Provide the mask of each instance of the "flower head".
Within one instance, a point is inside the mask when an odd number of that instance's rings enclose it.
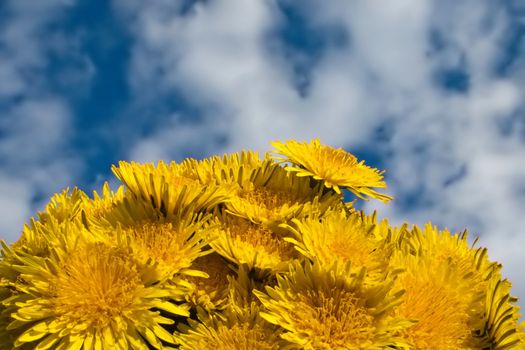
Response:
[[[452,234],[447,230],[440,231],[428,223],[422,230],[416,226],[399,239],[399,250],[395,252],[391,259],[391,265],[403,269],[396,282],[406,292],[403,302],[396,310],[397,314],[414,320],[415,324],[403,331],[402,335],[417,348],[428,349],[506,349],[518,344],[523,344],[523,326],[517,326],[519,308],[515,305],[516,299],[510,296],[510,283],[501,279],[499,264],[488,261],[486,248],[475,248],[475,242],[469,247],[466,231],[460,234]]]
[[[330,193],[323,193],[321,186],[312,186],[309,180],[293,176],[280,166],[266,159],[262,165],[251,172],[249,178],[238,178],[238,190],[229,198],[225,205],[229,213],[245,218],[255,223],[261,223],[267,225],[277,225],[302,214],[306,215],[316,211],[324,211],[330,206],[341,200],[341,196]]]
[[[303,143],[292,140],[283,143],[279,141],[272,142],[272,146],[276,147],[275,153],[278,154],[274,157],[282,162],[290,162],[294,165],[285,168],[289,171],[295,172],[297,176],[301,177],[305,176],[322,181],[327,188],[332,188],[338,193],[340,193],[340,188],[346,188],[360,198],[366,198],[366,196],[378,199],[384,202],[388,202],[392,198],[386,195],[377,192],[372,188],[386,188],[386,184],[383,180],[383,172],[365,165],[363,161],[359,162],[355,156],[341,149],[335,149],[325,145],[322,145],[318,139],[314,139],[309,143]]]
[[[15,285],[16,290],[12,297],[3,300],[3,304],[13,309],[11,316],[12,320],[7,329],[20,332],[15,341],[14,347],[22,347],[29,344],[39,349],[57,348],[86,349],[112,349],[147,348],[148,344],[157,349],[162,348],[162,342],[173,343],[175,338],[161,326],[173,323],[173,321],[160,315],[159,310],[169,313],[185,316],[189,315],[187,307],[170,302],[171,293],[149,275],[144,267],[134,259],[129,246],[116,247],[92,240],[87,232],[77,232],[78,239],[74,242],[65,241],[60,245],[54,247],[47,259],[23,253],[15,252],[4,245],[4,254],[9,255],[19,262],[11,267],[22,272]]]
[[[477,324],[481,309],[481,294],[472,289],[468,279],[448,264],[439,264],[430,257],[408,255],[399,253],[394,255],[392,263],[397,267],[405,270],[397,279],[398,287],[405,290],[403,302],[396,310],[397,315],[415,321],[415,323],[401,333],[416,349],[456,349],[471,348],[476,343],[471,331],[477,326]]]
[[[483,317],[483,301],[490,276],[497,275],[500,267],[488,261],[485,249],[470,247],[467,242],[466,233],[452,235],[448,230],[440,231],[429,223],[422,231],[416,226],[399,240],[399,249],[393,254],[390,264],[405,271],[397,279],[398,286],[406,291],[404,300],[397,310],[398,314],[416,321],[414,325],[404,331],[403,335],[418,348],[433,349],[453,349],[475,347],[476,339],[473,335],[475,330],[479,328]]]
[[[488,261],[487,248],[475,247],[477,240],[470,246],[467,240],[468,236],[467,231],[457,234],[453,234],[448,230],[438,230],[438,228],[430,223],[427,223],[422,230],[416,225],[401,241],[401,248],[408,254],[413,254],[431,256],[436,265],[445,264],[452,265],[460,274],[467,275],[473,275],[473,278],[477,280],[475,284],[479,286],[488,280],[488,274],[497,273],[501,267],[498,263]]]
[[[186,283],[181,280],[181,275],[190,276],[196,275],[205,276],[205,274],[191,268],[193,261],[208,253],[203,249],[209,244],[208,240],[213,228],[209,223],[209,215],[180,212],[166,217],[158,210],[147,203],[133,196],[125,196],[123,200],[114,205],[110,211],[104,215],[105,223],[95,227],[90,231],[97,233],[118,244],[123,240],[132,247],[134,257],[139,261],[145,264],[152,260],[155,273],[160,280],[166,280],[179,283]]]
[[[345,210],[333,209],[320,216],[315,215],[302,219],[293,219],[292,224],[284,226],[294,234],[294,238],[286,237],[285,240],[294,244],[296,249],[307,258],[311,260],[317,259],[322,266],[328,267],[337,262],[344,264],[351,262],[353,267],[357,269],[366,267],[369,274],[385,272],[388,265],[389,253],[389,247],[383,237],[375,232],[376,227],[382,227],[371,220],[363,220],[364,214],[356,213],[348,214]]]
[[[405,345],[407,344],[393,334],[406,325],[406,321],[391,317],[393,307],[400,302],[401,292],[392,293],[390,280],[368,287],[363,284],[366,272],[364,268],[358,274],[352,273],[350,263],[343,267],[336,265],[329,269],[321,268],[319,264],[306,262],[304,267],[297,263],[292,265],[289,273],[278,277],[278,284],[275,288],[267,287],[265,292],[253,291],[267,309],[260,315],[269,322],[282,327],[286,330],[281,337],[306,349],[373,349]]]
[[[202,315],[199,322],[189,320],[190,327],[183,327],[180,335],[176,335],[181,350],[242,350],[255,349],[266,350],[289,349],[299,349],[279,337],[282,330],[261,318],[259,307],[256,303],[252,303],[244,309],[232,307],[227,308],[221,314],[207,315]]]
[[[245,264],[250,268],[256,268],[260,270],[267,270],[275,272],[286,270],[289,262],[297,256],[292,244],[285,241],[281,235],[263,224],[256,224],[245,219],[233,216],[223,215],[221,221],[221,225],[218,230],[216,237],[210,244],[213,249],[224,257],[238,265]]]

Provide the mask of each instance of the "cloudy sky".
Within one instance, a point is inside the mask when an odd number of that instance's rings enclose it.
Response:
[[[525,253],[525,126],[525,1],[480,0],[313,1],[261,0],[157,1],[3,0],[0,9],[0,238],[13,243],[24,224],[55,192],[76,185],[87,191],[99,188],[106,179],[115,182],[109,166],[121,159],[138,161],[175,160],[246,149],[269,150],[271,140],[320,138],[324,143],[349,150],[376,167],[386,169],[389,192],[396,200],[387,206],[369,202],[363,208],[376,209],[396,223],[407,222],[421,224],[431,220],[437,225],[457,231],[467,228],[489,249],[491,258],[504,262],[506,275],[515,283],[514,293],[525,300]]]

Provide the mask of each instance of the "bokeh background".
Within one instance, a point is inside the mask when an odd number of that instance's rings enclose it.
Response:
[[[377,210],[396,224],[404,222],[423,224],[431,219],[438,227],[459,231],[468,228],[472,238],[480,236],[480,244],[489,248],[490,257],[504,263],[504,274],[514,282],[514,293],[525,300],[525,2],[521,0],[437,0],[355,1],[219,0],[199,1],[167,0],[1,0],[0,5],[0,239],[15,242],[24,223],[46,204],[51,194],[76,185],[89,192],[100,188],[105,179],[116,184],[109,167],[119,160],[152,161],[202,157],[245,149],[269,150],[271,140],[320,138],[323,143],[347,149],[373,166],[387,170],[388,193],[396,198],[389,206],[367,201],[363,208],[368,211]]]

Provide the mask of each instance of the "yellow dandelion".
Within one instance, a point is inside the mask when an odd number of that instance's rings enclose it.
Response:
[[[415,324],[401,332],[402,336],[409,341],[415,349],[435,350],[460,349],[475,349],[476,340],[473,335],[473,330],[478,328],[482,311],[483,294],[475,288],[470,278],[452,265],[442,261],[435,260],[433,256],[419,255],[413,255],[400,252],[395,252],[390,264],[405,270],[398,277],[396,281],[398,287],[405,290],[403,302],[396,310],[397,315],[415,321]]]
[[[330,193],[323,193],[321,186],[311,186],[309,179],[292,176],[280,166],[266,159],[261,166],[252,172],[250,178],[239,179],[239,187],[237,193],[232,194],[225,204],[227,211],[232,214],[245,218],[255,223],[261,223],[267,225],[277,225],[294,217],[311,214],[316,211],[324,211],[330,206],[341,201],[341,196]]]
[[[15,309],[10,316],[15,320],[6,328],[10,332],[20,332],[14,343],[14,348],[57,349],[147,349],[149,345],[156,349],[162,349],[164,344],[174,343],[174,337],[162,326],[172,324],[174,321],[160,315],[160,311],[176,315],[189,316],[188,308],[170,301],[171,291],[166,289],[148,274],[143,272],[143,266],[134,259],[129,247],[117,247],[90,240],[84,231],[74,243],[70,242],[55,247],[48,258],[37,257],[24,253],[16,252],[4,245],[3,255],[12,255],[19,262],[11,267],[21,273],[16,283],[16,294],[2,302],[6,305]]]
[[[320,268],[319,264],[306,262],[304,267],[297,263],[291,265],[289,274],[278,276],[278,286],[265,288],[267,293],[253,291],[267,309],[260,315],[269,322],[282,327],[286,330],[280,337],[298,345],[303,349],[382,349],[388,347],[405,347],[406,343],[393,334],[407,325],[407,321],[390,317],[394,307],[401,302],[402,291],[393,294],[391,290],[392,282],[387,280],[370,287],[364,286],[365,268],[361,269],[358,274],[352,273],[350,263],[342,267],[335,264],[329,269]]]
[[[234,276],[235,272],[230,267],[226,261],[218,253],[212,253],[198,258],[192,263],[191,268],[205,273],[207,277],[195,276],[186,277],[186,280],[193,285],[191,293],[186,296],[187,300],[192,304],[196,306],[200,306],[205,310],[210,311],[224,308],[227,302],[230,291],[229,286],[229,278]]]
[[[259,306],[255,303],[251,303],[248,307],[243,309],[227,308],[221,314],[207,315],[200,316],[201,322],[189,320],[189,327],[182,328],[182,332],[176,336],[181,350],[247,350],[251,349],[264,350],[291,349],[300,349],[285,341],[279,337],[280,331],[279,327],[270,324],[260,317]]]
[[[266,226],[260,224],[256,224],[242,218],[224,215],[221,219],[222,223],[215,235],[216,238],[210,242],[211,247],[217,252],[224,257],[238,265],[245,264],[251,269],[256,268],[260,270],[267,270],[275,272],[286,270],[289,262],[298,256],[295,251],[293,245],[285,241],[282,236]]]
[[[123,228],[121,232],[122,236],[129,237],[130,244],[133,248],[133,252],[136,259],[144,263],[150,260],[156,262],[155,270],[160,279],[169,279],[178,274],[183,274],[192,275],[196,273],[190,267],[195,259],[204,254],[202,248],[206,246],[206,242],[202,240],[200,234],[196,233],[199,223],[193,225],[182,222],[177,225],[170,223],[138,223],[135,226]]]
[[[9,304],[10,298],[20,294],[17,290],[17,284],[22,277],[25,271],[23,265],[29,263],[26,261],[20,264],[20,255],[31,257],[38,259],[49,259],[53,254],[54,247],[66,245],[70,245],[79,238],[79,233],[85,231],[85,228],[79,220],[66,221],[62,221],[52,216],[48,216],[44,222],[32,220],[31,227],[26,225],[25,230],[26,234],[26,239],[22,245],[18,242],[8,247],[4,241],[0,241],[3,248],[0,253],[0,300],[6,308],[5,313],[9,315],[13,313],[13,305]],[[14,341],[19,330],[9,332],[11,341]],[[3,334],[0,338],[4,338]],[[3,320],[7,322],[5,318]]]
[[[114,166],[112,169],[115,175],[126,185],[129,190],[139,198],[150,203],[163,214],[167,216],[175,214],[180,211],[190,212],[210,209],[222,202],[227,198],[227,193],[221,188],[217,186],[205,186],[197,179],[188,176],[186,170],[174,162],[168,165],[161,161],[155,166],[150,163],[142,165],[134,162],[129,163],[121,161],[118,167]]]
[[[274,158],[282,162],[290,162],[294,165],[285,168],[289,171],[295,172],[297,176],[304,177],[311,177],[316,180],[322,181],[327,188],[332,188],[338,193],[340,193],[340,188],[346,188],[360,198],[366,199],[368,197],[375,198],[384,202],[390,201],[392,197],[377,192],[372,188],[386,188],[386,184],[383,180],[383,172],[371,167],[365,165],[364,161],[360,161],[353,155],[340,148],[336,149],[321,144],[317,138],[308,143],[291,140],[284,143],[277,141],[271,143],[276,149]]]
[[[405,306],[400,308],[401,312],[408,310],[419,323],[406,332],[421,347],[431,343],[435,333],[442,335],[441,342],[451,349],[461,346],[465,348],[476,348],[506,349],[507,344],[524,346],[522,328],[517,324],[519,319],[518,308],[515,304],[516,299],[510,296],[510,283],[501,279],[500,267],[498,263],[489,261],[486,248],[475,248],[476,240],[472,245],[468,244],[466,231],[459,234],[452,234],[447,230],[440,231],[434,226],[427,224],[422,231],[417,226],[401,240],[400,252],[392,262],[400,265],[407,270],[407,275],[398,279],[411,297],[421,305],[416,309],[408,299]],[[442,326],[449,325],[445,331],[436,331],[435,324]],[[436,299],[442,300],[446,307],[436,303]],[[429,294],[433,287],[435,294]]]
[[[120,244],[119,241],[126,240],[132,248],[135,259],[145,264],[149,261],[155,262],[155,272],[159,279],[176,280],[180,282],[181,275],[195,275],[204,276],[206,275],[191,268],[193,261],[207,253],[202,249],[208,245],[208,240],[214,227],[209,224],[210,215],[196,214],[189,213],[174,215],[168,220],[158,211],[142,201],[137,201],[126,197],[114,207],[111,212],[106,214],[107,227],[101,225],[98,230],[92,230],[113,239],[116,244]]]
[[[321,265],[327,267],[336,262],[344,264],[351,262],[354,268],[366,267],[369,274],[385,272],[388,265],[389,253],[389,247],[381,235],[376,234],[377,224],[363,220],[364,214],[360,213],[349,214],[344,210],[329,210],[322,216],[311,216],[301,220],[293,219],[291,225],[282,225],[294,234],[295,238],[287,237],[283,239],[294,244],[296,249],[307,258],[311,260],[317,259]]]

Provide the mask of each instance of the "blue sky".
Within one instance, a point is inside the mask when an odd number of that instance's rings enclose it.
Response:
[[[377,210],[397,224],[406,221],[419,224],[432,220],[436,225],[458,231],[468,227],[472,236],[481,236],[481,245],[488,246],[491,257],[505,263],[505,274],[514,281],[516,294],[525,299],[524,257],[525,229],[525,6],[524,1],[445,0],[353,1],[223,1],[145,1],[5,0],[0,3],[0,210],[0,238],[13,242],[24,224],[55,192],[76,185],[87,191],[98,189],[105,180],[115,183],[109,167],[119,160],[153,161],[198,157],[246,149],[269,150],[271,140],[320,138],[324,143],[348,149],[374,166],[386,169],[389,192],[396,198],[393,204],[365,203],[364,210]]]

